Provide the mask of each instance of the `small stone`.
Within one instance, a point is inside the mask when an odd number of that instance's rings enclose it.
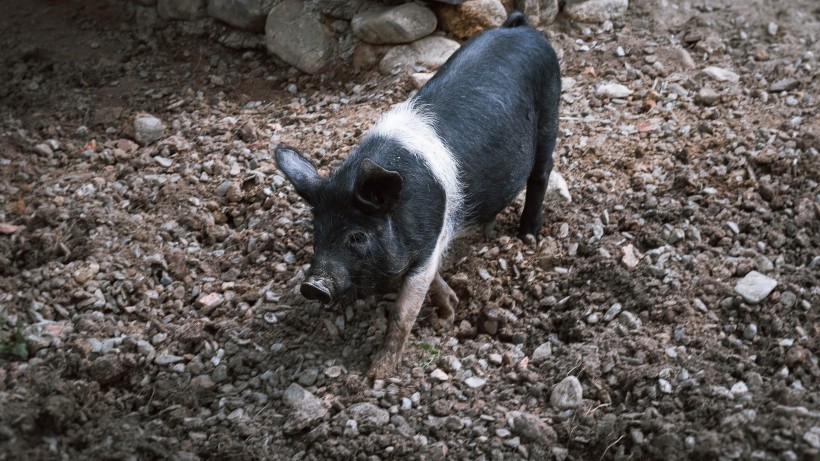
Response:
[[[319,398],[296,383],[292,383],[285,391],[282,397],[283,403],[291,407],[292,409],[285,422],[283,429],[286,434],[294,434],[314,425],[325,418],[328,414],[328,406]]]
[[[216,384],[226,381],[228,378],[228,370],[226,364],[218,364],[214,369],[211,374],[211,378]]]
[[[437,368],[431,372],[430,376],[435,379],[442,382],[449,380],[450,378],[448,374],[439,368]]]
[[[779,28],[778,24],[774,22],[769,22],[767,25],[767,31],[770,36],[776,36],[778,32]]]
[[[224,302],[224,298],[222,294],[218,293],[210,293],[203,296],[198,299],[197,302],[201,309],[207,313],[212,311]]]
[[[546,200],[553,200],[561,202],[570,203],[573,201],[569,191],[567,182],[559,172],[553,169],[550,174],[547,187]]]
[[[613,98],[623,99],[627,97],[633,93],[633,91],[624,85],[616,83],[610,82],[606,82],[608,83],[603,83],[597,86],[596,91],[596,95],[600,97]]]
[[[629,268],[634,268],[639,264],[641,256],[639,252],[631,243],[621,248],[622,252],[623,252],[622,263]]]
[[[625,311],[620,314],[619,319],[620,323],[629,329],[632,330],[640,328],[643,322],[636,316],[632,313],[628,311]]]
[[[736,397],[741,396],[748,393],[750,391],[749,390],[745,382],[741,381],[739,381],[733,385],[731,389],[731,393]]]
[[[583,397],[583,389],[577,377],[573,376],[568,376],[553,388],[550,400],[552,406],[559,410],[564,410],[578,407],[582,403]]]
[[[99,264],[93,262],[82,268],[77,270],[72,274],[75,281],[79,284],[84,284],[92,279],[99,273],[100,269]]]
[[[201,375],[195,377],[191,379],[191,388],[202,391],[208,391],[212,390],[216,387],[216,383],[212,380],[210,376],[206,375]]]
[[[705,86],[696,94],[695,101],[701,104],[708,106],[712,106],[720,100],[720,94],[716,91],[710,87]]]
[[[133,125],[133,134],[134,140],[141,145],[149,145],[163,137],[165,128],[163,122],[158,118],[149,114],[139,114],[134,118]]]
[[[610,322],[621,313],[622,307],[620,303],[615,303],[608,309],[603,318],[605,322]]]
[[[739,82],[739,75],[736,73],[730,70],[714,66],[710,66],[705,68],[702,72],[705,75],[717,81],[722,82],[727,82],[735,83]]]
[[[743,333],[744,337],[748,340],[752,340],[756,336],[757,332],[758,329],[756,324],[752,323],[750,323],[745,328]]]
[[[469,378],[468,378],[464,381],[466,385],[473,389],[481,387],[485,384],[486,384],[487,380],[484,378],[474,376]]]
[[[526,442],[538,444],[545,447],[554,445],[557,440],[557,435],[553,427],[543,421],[536,415],[529,413],[523,413],[513,419],[512,427],[514,432],[518,435]]]
[[[368,43],[375,44],[395,44],[410,43],[428,35],[435,31],[437,23],[436,15],[428,8],[415,3],[405,3],[397,6],[361,12],[355,15],[351,22],[352,31],[355,36]]]
[[[785,78],[773,83],[770,87],[770,92],[780,92],[793,90],[799,87],[800,83],[798,80],[791,78]]]
[[[658,382],[660,391],[665,394],[670,394],[672,391],[672,386],[670,382],[664,379],[659,379]]]
[[[778,284],[776,280],[762,274],[756,271],[751,271],[735,285],[735,291],[744,298],[747,303],[753,304],[757,304],[768,296]]]
[[[538,346],[534,351],[532,355],[531,362],[536,365],[545,362],[552,354],[552,347],[550,342],[545,342]]]
[[[390,415],[388,411],[377,406],[369,402],[361,402],[352,405],[345,410],[345,412],[349,417],[357,422],[361,426],[371,426],[380,427],[389,423]]]

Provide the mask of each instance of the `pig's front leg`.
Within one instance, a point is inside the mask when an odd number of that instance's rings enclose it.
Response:
[[[435,267],[426,268],[423,272],[409,276],[405,281],[399,292],[398,299],[388,312],[387,330],[382,348],[373,362],[368,372],[368,376],[377,379],[387,378],[400,362],[402,351],[428,291],[437,273]]]
[[[441,276],[437,272],[430,289],[432,305],[437,308],[436,313],[436,318],[434,321],[434,329],[441,330],[447,329],[453,325],[455,318],[455,308],[458,304],[459,300],[456,294]]]

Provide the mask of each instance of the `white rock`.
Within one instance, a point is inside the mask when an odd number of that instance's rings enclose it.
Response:
[[[735,291],[744,298],[745,301],[751,304],[756,304],[766,298],[778,284],[776,280],[771,278],[756,271],[751,271],[735,285]]]
[[[471,388],[478,388],[486,384],[487,380],[484,378],[473,376],[474,377],[467,378],[464,382]]]
[[[710,66],[705,68],[702,72],[705,75],[713,79],[721,82],[726,81],[736,83],[739,81],[739,75],[734,72],[730,70],[714,66]]]
[[[430,373],[430,376],[433,378],[443,382],[449,380],[449,375],[441,369],[437,368]]]
[[[596,91],[596,95],[600,97],[615,98],[626,98],[634,92],[627,87],[621,84],[611,82],[607,82],[601,84],[597,86]]]
[[[550,400],[552,406],[559,410],[564,410],[578,407],[582,403],[583,397],[583,389],[577,377],[573,376],[568,376],[553,388]]]
[[[748,386],[747,386],[745,382],[741,381],[739,381],[733,385],[731,389],[731,393],[735,396],[741,396],[749,392]]]
[[[672,391],[672,385],[667,380],[663,379],[659,379],[658,383],[660,391],[665,394],[670,394]]]
[[[547,191],[546,195],[548,200],[562,201],[567,203],[571,203],[572,199],[568,188],[568,184],[561,174],[553,169],[550,174],[548,181]]]
[[[623,253],[622,262],[624,265],[630,268],[634,268],[639,264],[641,256],[640,252],[630,243],[621,249]]]

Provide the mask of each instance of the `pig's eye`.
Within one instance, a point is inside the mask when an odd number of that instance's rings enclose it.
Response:
[[[347,243],[351,246],[361,248],[366,244],[368,239],[366,234],[361,231],[352,231],[347,236]]]

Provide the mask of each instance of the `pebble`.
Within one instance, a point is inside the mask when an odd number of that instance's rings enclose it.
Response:
[[[473,376],[474,377],[467,378],[464,382],[471,388],[476,389],[474,388],[479,388],[486,384],[487,380],[484,378]]]
[[[632,313],[628,311],[625,311],[620,314],[619,319],[620,323],[629,329],[634,330],[640,328],[643,322],[637,316]]]
[[[361,426],[369,425],[371,426],[380,427],[386,425],[390,420],[390,415],[388,411],[377,406],[369,402],[360,402],[352,405],[346,409],[344,413],[350,418],[356,421]]]
[[[163,137],[165,128],[164,123],[158,118],[149,114],[138,114],[133,121],[133,132],[134,140],[141,145],[149,145]]]
[[[431,372],[430,376],[435,379],[442,382],[446,381],[450,379],[449,375],[441,369],[437,368]]]
[[[739,82],[739,75],[733,71],[723,68],[714,66],[710,66],[703,69],[702,73],[707,76],[717,81],[722,82],[728,82],[735,83]]]
[[[745,328],[743,333],[744,337],[748,340],[752,340],[756,336],[757,332],[758,329],[756,324],[752,323],[749,323]]]
[[[660,391],[665,394],[670,394],[672,391],[672,386],[670,382],[664,379],[659,379],[658,382]]]
[[[800,83],[798,80],[791,78],[785,78],[775,82],[770,86],[769,91],[774,92],[780,92],[793,90],[799,87]]]
[[[739,381],[732,386],[730,392],[736,397],[746,394],[750,391],[749,390],[745,382],[741,381]]]
[[[605,313],[603,318],[605,322],[610,322],[621,313],[622,307],[620,303],[615,303]]]
[[[746,276],[737,283],[734,290],[748,303],[753,304],[757,304],[768,296],[778,284],[776,280],[760,273],[756,271],[750,271]]]
[[[538,346],[534,351],[531,358],[531,362],[536,365],[545,362],[548,358],[552,356],[552,346],[550,342],[545,342]]]
[[[557,440],[557,435],[553,427],[541,420],[537,415],[525,412],[513,418],[512,423],[512,430],[526,442],[538,444],[545,447],[554,445]]]
[[[583,389],[577,377],[573,376],[568,376],[555,386],[552,391],[550,401],[551,405],[558,410],[564,410],[578,407],[582,403],[583,397]]]
[[[701,88],[695,98],[696,101],[704,105],[708,106],[712,106],[720,100],[720,94],[716,91],[710,87],[706,86]]]
[[[639,252],[631,243],[621,248],[622,254],[623,252],[622,262],[626,267],[630,268],[634,268],[639,264],[641,256]]]
[[[627,87],[621,84],[609,82],[600,84],[596,88],[596,95],[600,97],[613,98],[617,98],[622,99],[627,97],[633,93],[633,91]]]

